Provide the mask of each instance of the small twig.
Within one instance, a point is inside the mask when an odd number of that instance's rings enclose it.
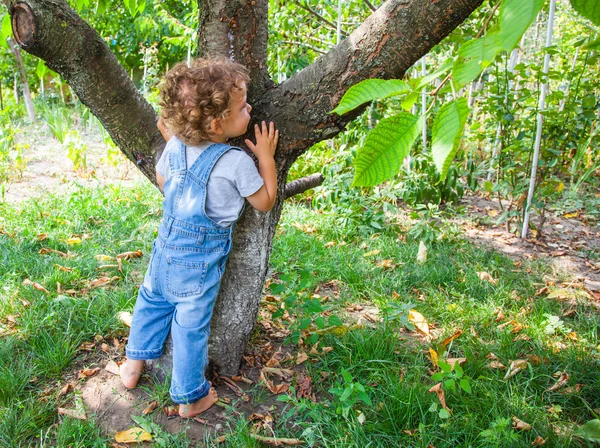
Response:
[[[305,443],[299,439],[282,438],[272,437],[268,437],[260,436],[254,433],[249,433],[250,437],[254,438],[254,439],[270,445],[276,446],[280,446],[284,444],[287,445],[299,445]]]
[[[375,11],[378,9],[368,0],[364,0],[364,2],[371,11]]]
[[[337,25],[327,19],[309,7],[302,4],[298,1],[296,1],[296,4],[307,11],[314,16],[319,20],[324,23],[326,24],[333,29],[337,31]],[[345,36],[345,37],[349,35],[345,31],[341,30],[341,34]]]
[[[324,181],[324,176],[320,173],[315,173],[315,174],[298,179],[293,181],[286,185],[285,190],[285,199],[289,199],[291,197],[302,193],[317,186],[321,185]]]
[[[290,45],[298,46],[302,46],[318,53],[323,54],[327,54],[327,52],[305,43],[293,41],[282,41],[282,43]]]

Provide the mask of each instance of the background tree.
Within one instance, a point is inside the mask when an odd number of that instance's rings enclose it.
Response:
[[[287,174],[294,161],[315,143],[336,136],[363,108],[342,117],[329,113],[349,87],[367,78],[399,78],[420,58],[452,31],[481,4],[483,0],[388,0],[349,36],[318,60],[278,85],[270,77],[267,70],[268,2],[264,0],[249,2],[229,2],[222,1],[199,1],[198,56],[213,55],[231,56],[248,67],[252,80],[248,94],[255,120],[274,120],[282,135],[276,156],[279,184],[278,201],[270,213],[259,213],[248,207],[239,223],[234,240],[234,246],[215,311],[212,328],[211,356],[227,374],[237,371],[247,341],[257,316],[258,304],[267,270],[272,238],[283,207]],[[104,40],[64,0],[4,0],[10,11],[15,39],[26,51],[42,59],[66,80],[80,99],[99,119],[114,141],[150,180],[154,182],[154,165],[165,144],[155,126],[156,112],[144,99]]]

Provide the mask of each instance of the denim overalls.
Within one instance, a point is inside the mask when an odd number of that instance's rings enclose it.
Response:
[[[208,394],[210,387],[204,375],[208,360],[208,341],[212,311],[220,286],[220,282],[231,246],[234,224],[227,228],[223,228],[210,219],[205,212],[207,180],[216,162],[225,152],[232,149],[241,150],[225,144],[216,143],[204,150],[190,168],[186,169],[186,146],[179,141],[179,146],[170,152],[169,161],[172,176],[164,184],[165,198],[163,204],[164,216],[153,248],[149,266],[136,301],[126,355],[128,359],[139,360],[157,359],[161,356],[166,337],[171,329],[173,344],[173,368],[170,395],[177,404],[193,403]]]

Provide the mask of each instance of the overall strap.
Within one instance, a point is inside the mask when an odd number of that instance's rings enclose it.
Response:
[[[181,172],[186,170],[186,147],[184,143],[176,137],[172,137],[169,143],[174,145],[169,154],[169,161],[171,173]]]
[[[223,143],[214,143],[202,152],[194,163],[189,169],[202,183],[206,184],[214,166],[221,156],[230,149],[241,150],[240,148],[230,146]]]

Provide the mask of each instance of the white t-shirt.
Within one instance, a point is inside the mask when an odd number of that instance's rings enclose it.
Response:
[[[223,227],[228,227],[236,220],[244,204],[244,198],[257,192],[265,184],[258,171],[252,158],[243,151],[231,150],[222,155],[214,166],[207,183],[206,211],[207,216]],[[156,166],[156,172],[167,180],[171,177],[169,161],[169,153],[178,146],[176,137],[172,137],[167,144]],[[197,146],[186,146],[186,158],[187,168],[191,167],[202,152],[214,143],[207,142]]]

